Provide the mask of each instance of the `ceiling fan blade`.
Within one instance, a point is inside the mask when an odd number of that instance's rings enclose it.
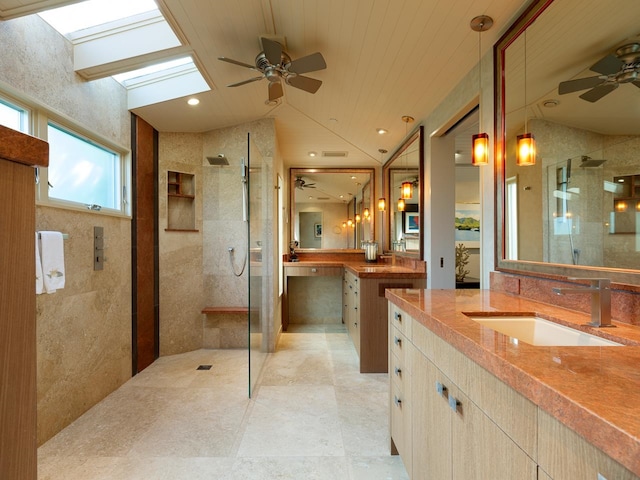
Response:
[[[261,37],[262,44],[266,58],[273,65],[277,65],[281,63],[282,57],[282,46],[277,42],[267,39],[269,38]]]
[[[254,65],[252,65],[242,62],[225,57],[218,57],[218,61],[219,60],[236,65],[259,71]]]
[[[265,77],[263,76],[258,76],[260,77],[255,77],[250,79],[239,82],[232,84],[226,86],[228,87],[235,87],[243,85],[257,81],[261,80]]]
[[[301,89],[310,93],[316,93],[322,84],[322,81],[308,77],[300,75],[291,76],[286,79],[287,84],[297,88]]]
[[[616,83],[608,83],[596,87],[581,95],[580,94],[580,98],[590,102],[595,102],[597,101],[614,90],[620,86]]]
[[[293,73],[302,74],[324,69],[327,67],[326,63],[321,53],[317,52],[315,53],[292,61],[288,67],[288,70]]]
[[[618,72],[624,64],[624,62],[614,55],[608,55],[603,58],[590,67],[590,70],[604,75],[608,75],[613,74]]]
[[[604,82],[602,78],[598,76],[593,77],[589,77],[566,81],[560,83],[558,89],[558,93],[562,95],[578,91],[592,88],[596,87]]]
[[[272,101],[276,100],[282,97],[283,95],[283,91],[282,84],[279,82],[270,82],[269,85],[269,100]]]

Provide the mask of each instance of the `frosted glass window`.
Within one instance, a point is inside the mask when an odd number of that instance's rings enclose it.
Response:
[[[50,162],[48,170],[49,198],[78,203],[88,206],[121,210],[121,168],[120,155],[108,149],[61,128],[55,125],[48,124],[48,139],[50,146]]]

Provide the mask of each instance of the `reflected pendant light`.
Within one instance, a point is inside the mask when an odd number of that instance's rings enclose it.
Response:
[[[535,165],[536,159],[536,150],[535,139],[532,133],[527,132],[528,123],[527,112],[528,109],[527,100],[527,33],[525,28],[524,35],[524,110],[525,120],[524,127],[525,133],[517,136],[516,164],[519,166],[528,166]]]
[[[401,195],[402,199],[411,199],[413,194],[413,183],[409,181],[404,181],[401,185]]]
[[[403,212],[405,209],[405,202],[403,198],[399,198],[397,205],[397,209],[399,212]]]
[[[356,214],[355,217],[355,222],[358,223],[361,221],[361,217],[360,214]]]
[[[405,200],[406,199],[411,199],[413,195],[413,183],[410,181],[403,181],[401,185],[401,199]],[[413,117],[406,115],[402,116],[402,120],[405,124],[405,141],[408,134],[408,124],[414,121]],[[405,163],[407,154],[405,149],[404,158],[405,156]],[[406,162],[405,167],[406,169]]]
[[[489,137],[487,133],[482,132],[482,116],[480,112],[479,117],[479,129],[480,133],[472,136],[472,155],[471,153],[472,165],[477,166],[489,164],[488,154],[489,150]],[[482,87],[481,76],[482,78],[482,59],[481,36],[482,32],[491,28],[493,24],[493,19],[487,15],[482,15],[473,18],[470,23],[471,29],[477,32],[479,37],[478,46],[479,46],[478,63],[479,99],[481,99]]]
[[[365,219],[369,219],[370,215],[370,213],[369,208],[364,208],[363,212],[363,216]]]
[[[386,201],[384,197],[382,197],[378,199],[378,210],[381,211],[381,212],[386,210]]]

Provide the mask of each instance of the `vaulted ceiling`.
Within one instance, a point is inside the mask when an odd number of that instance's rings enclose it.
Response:
[[[183,44],[178,50],[190,52],[211,89],[198,94],[201,103],[195,107],[188,106],[184,97],[134,108],[135,112],[160,131],[183,132],[200,132],[271,117],[275,119],[279,144],[286,166],[375,166],[385,160],[401,142],[406,132],[401,116],[412,115],[419,122],[428,115],[478,61],[479,34],[471,30],[469,24],[473,17],[484,14],[494,18],[494,28],[482,34],[481,48],[485,54],[528,2],[523,0],[224,0],[157,0],[159,9]],[[284,86],[284,97],[275,105],[268,105],[268,80],[262,80],[231,89],[225,86],[256,76],[255,71],[218,60],[222,55],[251,65],[260,50],[259,36],[284,37],[285,49],[293,60],[320,51],[326,61],[327,69],[306,74],[323,82],[315,95],[289,86]],[[19,0],[0,0],[0,18],[9,18],[75,2],[60,0],[31,1]],[[322,152],[346,152],[346,157],[322,156]],[[378,135],[377,128],[388,129],[388,134]],[[310,159],[308,151],[319,152],[319,156]],[[378,150],[382,148],[390,151],[383,158]]]

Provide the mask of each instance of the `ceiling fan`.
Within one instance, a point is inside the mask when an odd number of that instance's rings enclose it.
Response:
[[[301,178],[303,177],[297,176],[295,182],[294,181],[295,188],[297,188],[301,190],[305,188],[316,188],[314,183],[307,183]]]
[[[557,92],[561,95],[587,89],[590,89],[579,97],[590,102],[596,102],[617,88],[620,84],[631,83],[640,89],[640,43],[631,43],[618,48],[614,54],[610,54],[600,60],[590,67],[590,70],[601,75],[560,82]]]
[[[255,58],[255,66],[225,57],[218,57],[219,60],[241,66],[259,72],[260,76],[236,83],[228,85],[228,87],[236,87],[267,78],[269,82],[269,100],[273,101],[283,96],[282,78],[286,84],[310,93],[316,93],[323,83],[319,80],[307,77],[302,74],[325,69],[327,65],[322,55],[318,52],[293,60],[283,49],[282,44],[264,37],[260,38],[263,49]]]

